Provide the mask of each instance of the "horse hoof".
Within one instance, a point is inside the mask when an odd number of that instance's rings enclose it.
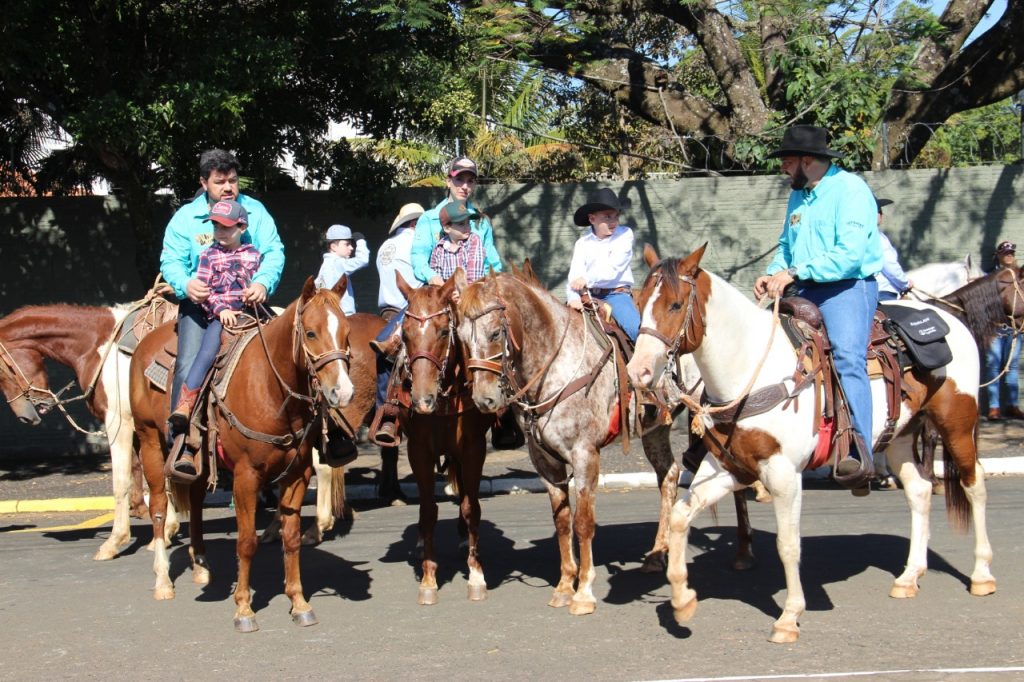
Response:
[[[249,633],[259,631],[259,626],[254,617],[248,616],[243,617],[236,617],[234,620],[234,627],[237,632],[242,633]]]
[[[482,601],[487,599],[487,589],[485,585],[469,585],[467,590],[468,594],[468,599],[471,601]]]
[[[419,590],[417,603],[420,605],[435,605],[438,601],[438,593],[437,588],[420,588]]]
[[[661,551],[648,553],[640,569],[644,573],[657,573],[664,572],[667,567],[667,552]]]
[[[996,591],[996,582],[994,578],[990,580],[980,581],[972,581],[970,588],[970,594],[974,596],[986,596],[992,594]]]
[[[753,556],[746,556],[744,557],[737,557],[734,559],[733,566],[734,570],[739,571],[746,571],[750,570],[754,567],[755,563]]]
[[[889,596],[896,599],[907,599],[916,597],[918,593],[919,589],[916,585],[902,585],[897,583],[893,585],[890,591]]]
[[[592,614],[596,609],[596,603],[592,601],[579,601],[573,600],[569,607],[569,614],[575,616],[579,616]]]
[[[319,621],[312,610],[292,614],[292,619],[293,623],[301,627],[307,627],[317,625]]]
[[[774,626],[769,640],[771,643],[784,644],[789,644],[797,642],[799,637],[799,629],[795,627],[790,628],[786,627]]]
[[[207,569],[195,568],[193,571],[193,575],[192,580],[194,584],[201,585],[208,585],[211,581],[211,574]]]
[[[155,600],[170,600],[174,598],[175,594],[173,586],[156,588],[153,595]]]
[[[679,608],[674,608],[674,616],[677,624],[682,624],[691,620],[695,614],[697,607],[697,600],[694,599]]]
[[[149,542],[146,547],[147,551],[151,552],[155,551],[155,539]]]
[[[108,550],[101,547],[94,556],[93,559],[95,561],[108,561],[114,559],[118,554],[116,550]]]
[[[313,526],[310,530],[305,533],[301,538],[301,546],[316,546],[322,543],[322,534],[317,526]]]
[[[570,594],[555,592],[548,604],[550,607],[557,608],[562,608],[567,606],[571,603],[572,597]]]

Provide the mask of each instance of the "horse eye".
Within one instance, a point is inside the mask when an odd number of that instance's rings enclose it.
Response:
[[[311,340],[316,338],[316,333],[313,331],[307,331],[306,333],[306,337]]]
[[[446,338],[449,336],[450,330],[446,327],[439,329],[439,336],[442,338]]]
[[[675,302],[670,305],[669,311],[673,312],[677,312],[682,309],[682,304],[678,302]]]
[[[499,329],[492,331],[489,337],[489,341],[492,342],[496,342],[498,339],[500,335],[500,329]]]

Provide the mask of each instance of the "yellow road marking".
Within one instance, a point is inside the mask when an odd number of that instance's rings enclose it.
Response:
[[[113,521],[114,513],[110,512],[82,522],[78,524],[57,526],[40,528],[30,528],[8,531],[11,533],[46,532],[69,531],[90,529],[105,525]]]

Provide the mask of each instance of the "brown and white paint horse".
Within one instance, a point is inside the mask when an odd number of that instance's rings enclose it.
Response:
[[[352,400],[353,386],[348,374],[349,323],[340,307],[340,296],[348,282],[344,275],[332,290],[317,289],[309,277],[299,298],[261,329],[262,339],[253,339],[239,355],[233,377],[219,403],[215,425],[228,464],[233,470],[233,495],[237,525],[238,574],[234,597],[236,604],[234,619],[236,631],[249,632],[259,629],[251,606],[250,569],[258,543],[255,528],[255,509],[260,489],[270,480],[281,484],[282,536],[285,571],[285,594],[290,598],[293,622],[302,626],[315,625],[317,620],[303,593],[299,565],[301,504],[312,473],[311,447],[319,434],[319,409],[341,409]],[[164,325],[142,340],[133,357],[130,370],[132,412],[150,494],[150,509],[155,538],[162,538],[167,495],[164,467],[169,402],[165,392],[154,389],[144,372],[160,349],[174,336],[173,325]],[[205,585],[211,578],[206,564],[202,525],[202,506],[206,482],[200,478],[189,486],[175,484],[175,496],[182,510],[191,512],[190,532],[193,581]],[[157,541],[154,555],[155,599],[174,598],[166,545]]]
[[[85,402],[90,412],[103,423],[110,447],[114,504],[114,519],[111,534],[94,555],[95,560],[111,560],[131,539],[129,516],[133,492],[132,479],[133,441],[134,433],[128,394],[128,371],[130,356],[113,347],[115,331],[134,306],[130,304],[107,307],[59,305],[21,307],[0,320],[0,342],[7,351],[0,350],[0,383],[11,407],[24,423],[39,424],[39,415],[33,402],[44,412],[54,407],[43,360],[48,359],[72,369],[80,386],[86,391],[93,387]],[[156,324],[173,317],[176,307],[167,304],[159,312]],[[178,527],[172,511],[167,530],[172,536]],[[141,485],[135,485],[135,494],[141,499]]]
[[[592,385],[560,400],[560,394],[571,382],[598,366],[604,352],[587,328],[581,314],[568,308],[537,282],[527,264],[523,273],[493,274],[460,289],[458,335],[472,373],[472,398],[482,411],[491,413],[511,405],[519,425],[529,435],[530,457],[548,491],[561,559],[560,579],[548,604],[554,607],[568,606],[572,615],[590,614],[597,608],[593,588],[596,575],[591,548],[596,525],[595,502],[599,473],[600,448],[605,444],[618,397],[615,360],[602,364]],[[644,452],[655,470],[661,494],[658,532],[644,565],[651,570],[661,570],[667,548],[668,513],[675,499],[680,470],[671,453],[668,426],[657,426],[643,435]],[[568,466],[572,468],[577,492],[575,514],[570,505]],[[573,548],[573,533],[579,545],[579,564]],[[537,410],[551,403],[555,406],[538,415]]]
[[[725,280],[699,266],[706,244],[684,259],[659,259],[648,245],[644,254],[651,271],[641,291],[643,325],[656,333],[642,333],[628,371],[635,386],[648,386],[662,371],[666,358],[677,353],[692,353],[709,394],[718,403],[739,397],[754,377],[750,390],[781,382],[790,382],[795,368],[794,350],[785,333],[771,333],[776,322],[771,312],[763,310]],[[799,636],[798,620],[806,607],[799,574],[800,544],[801,474],[816,446],[814,399],[787,402],[767,412],[732,423],[708,424],[720,442],[729,439],[731,457],[705,457],[688,491],[684,492],[672,510],[668,575],[672,588],[672,604],[677,621],[689,620],[696,610],[697,594],[689,587],[685,553],[689,529],[699,512],[756,478],[762,481],[773,497],[778,530],[777,547],[784,567],[787,592],[783,613],[774,623],[770,639],[774,642],[794,642]],[[903,374],[905,397],[897,427],[897,435],[887,450],[890,465],[902,482],[911,512],[911,536],[907,565],[890,590],[891,597],[914,597],[927,564],[928,520],[932,483],[914,464],[911,440],[922,415],[934,422],[943,440],[948,471],[947,496],[964,524],[969,507],[976,536],[970,592],[978,596],[993,593],[997,584],[989,569],[993,556],[986,529],[984,473],[977,459],[976,442],[979,355],[970,331],[952,316],[939,311],[951,330],[947,337],[954,359],[946,367],[928,372],[917,369]],[[876,434],[884,427],[886,405],[881,378],[872,382]],[[926,309],[926,304],[905,302],[901,304]],[[963,492],[950,498],[951,488]]]

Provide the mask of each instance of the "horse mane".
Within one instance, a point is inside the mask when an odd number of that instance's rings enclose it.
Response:
[[[537,283],[521,278],[509,273],[493,273],[473,283],[463,291],[459,309],[464,316],[475,317],[480,316],[494,298],[505,298],[511,296],[531,295],[541,302],[545,301],[556,306],[564,305],[546,289],[540,287]],[[527,306],[542,317],[541,322],[547,325],[554,325],[554,316],[548,305]]]
[[[965,324],[979,344],[988,342],[999,325],[1006,321],[1006,315],[998,286],[997,273],[993,273],[968,284],[941,299],[935,299],[928,302],[951,313]],[[961,309],[951,306],[949,302],[955,303]]]

